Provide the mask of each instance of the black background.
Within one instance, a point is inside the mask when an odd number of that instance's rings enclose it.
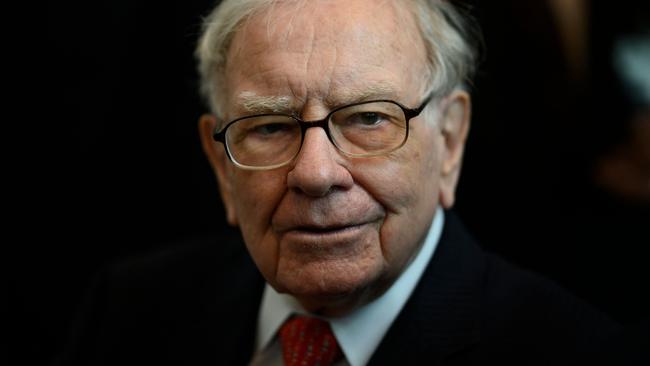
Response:
[[[206,15],[214,2],[205,0],[180,2],[105,1],[48,3],[46,40],[52,48],[38,60],[48,75],[46,95],[49,102],[47,131],[61,136],[43,157],[41,192],[30,218],[29,244],[21,245],[19,268],[10,278],[10,297],[18,309],[17,352],[27,364],[40,364],[62,347],[68,325],[93,274],[108,261],[225,227],[214,177],[200,149],[196,127],[198,118],[205,110],[198,98],[193,50],[200,28],[201,15]],[[549,14],[541,2],[476,2],[475,12],[485,31],[487,52],[475,85],[473,123],[458,194],[457,210],[475,236],[490,250],[496,251],[520,265],[549,276],[622,322],[633,323],[647,317],[648,245],[648,204],[623,201],[592,184],[592,165],[609,147],[625,139],[625,102],[613,78],[607,56],[614,36],[628,32],[631,17],[647,14],[647,8],[623,1],[614,9],[593,7],[590,74],[588,80],[576,83],[568,75]]]

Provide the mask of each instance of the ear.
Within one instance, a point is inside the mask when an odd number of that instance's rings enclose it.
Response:
[[[455,201],[455,192],[460,173],[463,153],[469,129],[470,122],[471,106],[470,96],[467,92],[460,90],[456,90],[447,97],[441,103],[442,109],[439,123],[444,142],[441,165],[440,188],[440,202],[444,208],[451,208]]]
[[[227,158],[224,146],[213,139],[213,132],[217,124],[217,119],[213,115],[205,114],[199,118],[199,128],[200,138],[203,149],[218,180],[220,193],[225,210],[228,223],[233,226],[237,226],[238,222],[234,204],[234,196],[232,190],[231,173],[231,167]]]

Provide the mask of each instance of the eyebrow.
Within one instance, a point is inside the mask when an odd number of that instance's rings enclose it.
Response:
[[[249,91],[244,91],[238,95],[236,104],[242,107],[243,110],[250,113],[267,113],[271,112],[276,113],[284,113],[292,111],[292,97],[288,96],[261,96]]]
[[[337,91],[336,95],[330,95],[325,99],[325,103],[330,107],[334,107],[366,101],[372,100],[387,99],[395,98],[397,94],[396,89],[391,83],[381,82],[358,88],[351,88]],[[294,97],[286,95],[282,96],[262,96],[250,91],[243,91],[236,97],[236,105],[240,106],[243,111],[254,114],[273,113],[291,113],[294,109]]]
[[[392,84],[384,82],[368,85],[361,88],[352,88],[345,90],[341,90],[334,95],[328,96],[326,99],[327,104],[331,106],[337,106],[345,104],[352,104],[365,101],[384,99],[391,99],[397,97],[397,89]]]

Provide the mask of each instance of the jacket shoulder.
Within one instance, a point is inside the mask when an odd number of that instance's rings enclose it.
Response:
[[[620,330],[620,325],[615,322],[602,312],[549,279],[533,272],[521,268],[492,253],[485,253],[485,281],[483,293],[484,314],[481,325],[486,352],[496,355],[500,353],[519,354],[523,359],[554,360],[571,359],[594,351]]]
[[[168,245],[154,251],[113,262],[98,274],[86,298],[78,318],[71,331],[70,340],[60,362],[67,365],[95,364],[99,365],[132,363],[193,364],[212,359],[221,351],[222,359],[238,363],[247,358],[252,349],[256,314],[264,283],[238,236],[206,236]],[[228,334],[222,328],[234,329]]]

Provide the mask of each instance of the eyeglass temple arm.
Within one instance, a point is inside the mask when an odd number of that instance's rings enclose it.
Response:
[[[213,133],[213,140],[223,143],[225,146],[225,130],[227,129],[223,129],[220,131],[216,131],[216,129]]]
[[[432,100],[433,96],[433,92],[427,96],[419,107],[411,109],[409,108],[404,108],[405,114],[407,118],[408,120],[417,116],[424,110],[428,103]]]

